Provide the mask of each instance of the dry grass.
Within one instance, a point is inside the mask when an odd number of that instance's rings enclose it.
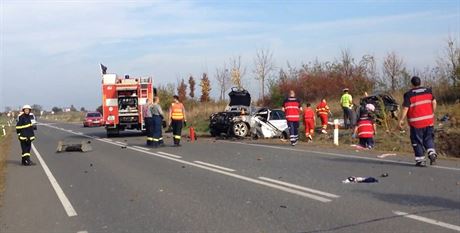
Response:
[[[46,115],[41,117],[47,120],[62,122],[63,122],[82,123],[84,119],[85,113],[83,112],[65,112],[67,113],[61,112],[63,113],[59,113],[52,115]]]
[[[6,161],[8,154],[10,150],[11,141],[12,137],[13,129],[14,128],[10,127],[6,129],[7,133],[7,136],[0,136],[0,206],[2,201],[5,188],[5,183],[6,165]],[[6,121],[6,119],[4,118],[0,118],[0,125],[4,125]],[[1,131],[0,135],[2,135]]]

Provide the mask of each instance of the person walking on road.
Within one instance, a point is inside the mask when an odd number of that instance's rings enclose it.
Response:
[[[149,99],[147,104],[145,105],[144,106],[143,111],[144,121],[146,132],[147,138],[146,142],[147,146],[152,146],[153,144],[153,122],[152,113],[151,109],[153,104],[152,105],[152,100]]]
[[[343,94],[341,97],[340,103],[343,110],[344,124],[346,129],[349,129],[353,127],[352,116],[353,112],[352,111],[353,104],[352,101],[352,97],[349,93],[349,89],[348,88],[344,88],[343,90]]]
[[[329,106],[328,106],[325,98],[323,98],[320,103],[316,106],[316,111],[321,121],[322,131],[320,131],[324,134],[327,134],[328,118],[329,114],[331,113],[330,110]]]
[[[313,109],[311,108],[311,104],[307,102],[306,107],[303,112],[304,123],[305,129],[305,135],[307,139],[308,142],[310,142],[314,139],[312,137],[314,133],[315,125],[315,113]]]
[[[296,96],[294,91],[290,89],[289,97],[285,99],[282,109],[285,113],[290,133],[290,141],[292,146],[296,145],[298,141],[298,132],[300,116],[300,111],[301,113],[302,109],[300,101]]]
[[[36,139],[35,138],[33,126],[31,119],[31,115],[30,114],[32,109],[30,105],[24,105],[22,109],[22,113],[19,115],[18,120],[16,127],[16,131],[18,135],[18,139],[19,139],[22,151],[22,165],[27,166],[33,165],[33,163],[30,158],[31,154],[30,152],[32,145],[32,141]]]
[[[164,145],[164,143],[162,135],[162,122],[164,118],[164,116],[160,103],[159,97],[157,96],[158,97],[154,97],[154,102],[151,109],[152,116],[153,130],[152,136],[153,138],[153,146],[156,147],[163,145]]]
[[[184,105],[179,101],[179,98],[176,94],[174,97],[174,101],[171,105],[169,112],[170,120],[169,124],[172,128],[173,132],[174,146],[180,146],[181,137],[181,133],[183,126],[186,126],[186,117]]]
[[[410,129],[410,137],[415,155],[416,166],[422,167],[426,166],[425,153],[426,151],[431,165],[436,164],[437,155],[434,143],[434,114],[436,110],[437,102],[432,92],[431,88],[421,86],[421,81],[419,77],[415,76],[411,78],[411,83],[413,88],[405,93],[404,96],[402,114],[401,118],[399,122],[399,126],[402,130],[406,116]]]

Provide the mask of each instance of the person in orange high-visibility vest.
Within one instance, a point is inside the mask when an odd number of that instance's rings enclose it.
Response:
[[[323,98],[321,102],[316,106],[316,112],[320,119],[321,119],[322,133],[327,134],[328,118],[330,111],[329,107],[327,104],[326,99]]]
[[[416,166],[422,167],[426,166],[425,153],[426,152],[432,166],[436,163],[437,155],[434,142],[434,115],[437,105],[436,99],[432,93],[431,88],[423,87],[421,85],[421,79],[415,75],[411,80],[413,88],[404,94],[402,116],[399,123],[399,126],[402,130],[406,115],[410,128],[410,137],[415,155]]]
[[[311,108],[311,104],[307,102],[306,107],[303,112],[304,123],[305,129],[305,135],[307,139],[307,141],[311,142],[313,139],[312,137],[314,133],[315,121],[315,113],[313,109]]]
[[[176,95],[173,97],[174,101],[171,105],[170,109],[169,110],[169,123],[170,127],[172,127],[174,143],[174,146],[180,146],[181,137],[181,133],[183,126],[186,126],[186,117],[184,105],[179,101],[179,97]]]

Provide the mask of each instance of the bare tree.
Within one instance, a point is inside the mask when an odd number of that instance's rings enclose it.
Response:
[[[460,49],[455,41],[450,35],[447,40],[447,45],[445,48],[444,52],[443,57],[438,59],[438,66],[443,76],[448,80],[455,86],[457,86],[460,81]]]
[[[402,58],[398,57],[396,53],[394,51],[389,53],[388,53],[384,59],[383,64],[383,73],[385,77],[389,78],[391,86],[391,91],[395,91],[398,85],[400,76],[402,75],[404,70],[405,70],[404,66],[404,62]]]
[[[354,59],[349,49],[343,49],[341,52],[341,63],[342,73],[348,78],[352,76]]]
[[[224,63],[223,67],[219,68],[216,68],[216,73],[215,77],[219,86],[220,94],[220,99],[221,101],[225,99],[225,93],[228,88],[228,86],[230,83],[230,78],[229,71],[227,68],[226,64]]]
[[[230,59],[231,69],[231,80],[233,84],[240,88],[242,88],[242,80],[244,76],[246,73],[246,68],[242,66],[241,57],[242,56],[237,56],[239,57],[233,57]]]
[[[261,87],[261,97],[263,98],[265,95],[265,82],[267,78],[275,68],[273,60],[273,53],[268,49],[259,49],[261,50],[257,50],[255,59],[254,60],[255,70],[253,71],[256,76],[256,80],[260,81]]]
[[[188,81],[190,90],[189,95],[192,99],[195,97],[195,84],[196,84],[195,80],[191,74]]]

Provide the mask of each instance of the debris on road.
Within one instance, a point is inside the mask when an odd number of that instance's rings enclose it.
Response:
[[[388,153],[386,154],[379,155],[376,157],[381,158],[383,158],[391,156],[395,156],[398,154],[392,153]]]
[[[390,175],[388,173],[385,173],[381,174],[381,177],[388,177]]]
[[[287,206],[283,205],[281,205],[280,208],[287,208]]]
[[[62,141],[59,141],[58,144],[56,152],[58,153],[65,152],[87,152],[92,150],[91,141],[82,141],[81,143],[77,144],[67,144]]]
[[[368,148],[363,147],[359,145],[353,144],[349,146],[356,148],[354,149],[363,150],[367,150]]]
[[[126,146],[121,146],[121,149],[126,149],[128,147]]]
[[[342,181],[342,183],[376,183],[379,181],[376,178],[372,177],[356,177],[352,176]]]

